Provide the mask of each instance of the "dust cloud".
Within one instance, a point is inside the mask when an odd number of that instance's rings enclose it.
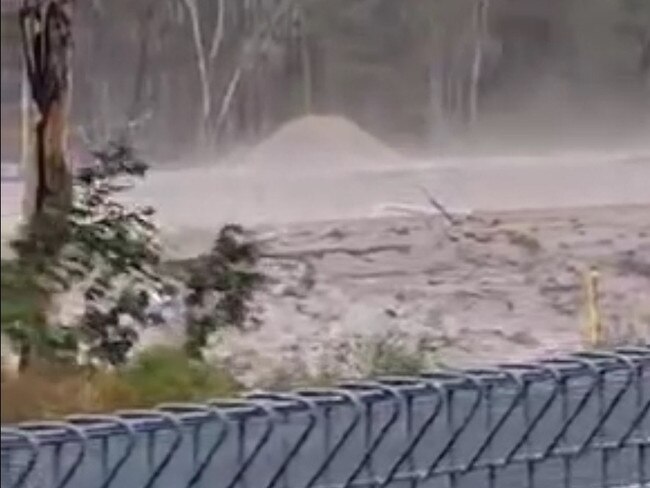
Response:
[[[311,116],[291,121],[259,144],[225,161],[176,169],[156,170],[128,196],[136,201],[154,205],[175,249],[183,254],[195,252],[198,247],[205,246],[217,227],[229,222],[253,225],[382,217],[390,208],[412,213],[431,213],[425,192],[432,194],[452,211],[464,213],[485,210],[503,210],[650,203],[646,182],[650,181],[650,157],[643,153],[570,152],[551,156],[448,156],[417,160],[390,148],[354,124],[340,117]]]
[[[263,268],[271,283],[256,295],[254,312],[262,324],[250,330],[226,332],[211,342],[205,357],[224,363],[246,385],[267,385],[281,377],[291,382],[307,375],[332,374],[352,377],[368,371],[362,361],[366,345],[386,341],[416,358],[419,353],[457,367],[511,359],[528,360],[577,349],[582,345],[582,274],[594,264],[602,271],[604,284],[603,311],[612,342],[650,336],[647,305],[650,220],[650,153],[640,150],[559,150],[551,154],[449,155],[419,159],[392,149],[344,118],[320,116],[293,120],[264,141],[226,161],[176,170],[156,171],[129,197],[157,206],[170,256],[190,258],[208,248],[219,225],[236,221],[257,230],[267,253],[304,256],[300,260],[264,259]],[[426,199],[431,194],[462,220],[458,241],[449,239],[447,226]],[[313,284],[304,286],[311,268]]]

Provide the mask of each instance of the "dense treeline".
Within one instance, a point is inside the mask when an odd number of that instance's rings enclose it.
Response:
[[[424,147],[443,144],[497,128],[506,131],[537,121],[528,128],[540,131],[552,125],[560,110],[568,125],[616,113],[630,120],[624,129],[617,118],[617,129],[630,131],[647,122],[650,81],[650,3],[645,0],[406,0],[365,0],[358,2],[335,0],[91,0],[78,3],[75,15],[74,122],[100,139],[130,120],[140,120],[138,136],[157,157],[174,158],[195,150],[225,151],[235,143],[256,141],[290,117],[309,112],[341,112],[375,133],[394,142]],[[11,12],[3,14],[3,129],[14,121],[20,94],[20,55]],[[3,143],[3,160],[13,145]],[[570,107],[576,120],[564,116]]]

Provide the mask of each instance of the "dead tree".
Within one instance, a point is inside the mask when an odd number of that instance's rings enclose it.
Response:
[[[646,87],[650,90],[650,29],[647,34],[644,42],[642,48],[639,64],[640,73],[643,78],[645,82]]]
[[[25,209],[29,222],[44,214],[49,209],[65,211],[70,206],[72,195],[72,175],[66,156],[66,151],[71,81],[70,76],[70,59],[72,47],[71,19],[72,11],[72,0],[23,0],[20,16],[23,52],[32,102],[36,109],[36,119],[31,131],[33,131],[31,157],[28,164]]]
[[[484,44],[486,36],[488,17],[489,0],[476,0],[474,15],[474,41],[475,45],[474,54],[472,62],[469,96],[469,124],[473,126],[476,124],[478,117],[479,85],[481,78],[484,61],[483,57],[484,51]]]

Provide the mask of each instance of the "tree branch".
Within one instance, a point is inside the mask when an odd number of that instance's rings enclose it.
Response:
[[[211,95],[204,49],[203,47],[202,36],[199,21],[199,15],[196,0],[183,0],[189,14],[192,28],[193,39],[195,50],[197,57],[197,65],[201,86],[203,107],[202,108],[202,119],[204,124],[209,119],[211,108]]]
[[[225,17],[225,0],[218,0],[218,16],[215,28],[210,50],[209,57],[211,63],[216,59],[219,53],[222,42],[224,37]]]

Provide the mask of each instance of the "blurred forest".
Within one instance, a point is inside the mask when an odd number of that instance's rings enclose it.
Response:
[[[240,144],[256,142],[290,118],[308,113],[342,113],[391,144],[418,150],[451,149],[479,141],[543,140],[550,135],[560,142],[590,144],[590,140],[634,140],[650,133],[650,0],[96,0],[77,0],[74,15],[75,36],[73,126],[84,128],[86,136],[100,141],[130,122],[137,121],[137,141],[155,160],[170,161],[190,155],[222,155]],[[16,15],[18,0],[2,0],[2,161],[19,160],[21,80],[20,35]]]

